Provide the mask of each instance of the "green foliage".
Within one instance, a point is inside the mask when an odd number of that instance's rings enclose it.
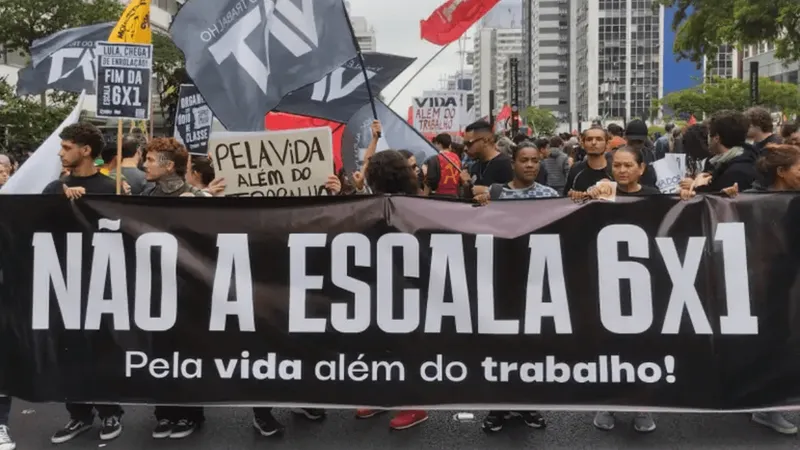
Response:
[[[97,23],[117,20],[125,7],[118,0],[0,0],[0,42],[4,44],[7,50],[27,53],[34,40],[48,36],[62,30]]]
[[[674,49],[680,58],[690,59],[701,67],[704,55],[713,60],[722,45],[732,45],[740,48],[765,42],[776,43],[776,57],[785,60],[800,60],[800,1],[796,0],[657,0],[657,3],[666,7],[677,7],[672,26],[676,33]]]
[[[522,111],[521,112],[521,116],[526,124],[534,129],[536,134],[541,135],[553,135],[558,127],[558,119],[553,115],[551,111],[533,106],[531,106]]]
[[[692,114],[699,118],[704,114],[710,115],[722,110],[744,110],[751,106],[749,82],[738,79],[716,79],[692,88],[668,94],[654,105],[658,106],[663,105],[668,107],[678,114]],[[800,92],[797,85],[775,82],[766,77],[759,80],[759,89],[760,105],[772,110],[780,111],[789,115],[800,112]]]
[[[662,135],[666,134],[666,130],[664,127],[660,126],[649,126],[648,129],[648,136],[653,136],[657,133],[661,134]]]
[[[168,35],[158,32],[153,32],[153,46],[154,50],[153,71],[157,79],[159,88],[159,100],[162,116],[166,121],[169,115],[169,111],[177,104],[178,100],[180,84],[191,82],[185,71],[185,60],[183,54],[172,41]],[[166,125],[171,129],[170,123]]]
[[[43,106],[38,95],[34,97],[28,96],[20,97],[15,94],[15,87],[10,85],[5,79],[0,79],[0,123],[5,133],[4,138],[0,142],[0,152],[8,152],[18,154],[28,151],[33,151],[58,127],[75,106],[77,96],[70,93],[55,93],[48,96],[47,106]]]

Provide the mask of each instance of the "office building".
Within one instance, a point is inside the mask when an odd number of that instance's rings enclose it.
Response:
[[[377,51],[377,43],[375,30],[368,22],[365,17],[351,15],[350,18],[355,35],[361,50],[364,52],[373,52]],[[345,7],[348,13],[351,14],[351,6],[349,1],[345,1]]]
[[[704,57],[703,64],[703,79],[707,80],[711,78],[741,78],[741,69],[742,62],[740,53],[734,46],[724,45],[720,47],[716,57],[711,61],[706,57]]]
[[[577,2],[568,0],[523,0],[522,22],[523,38],[523,52],[520,64],[520,76],[522,107],[533,105],[550,110],[565,123],[574,120],[571,113],[575,88],[574,72],[576,65],[575,52],[569,51],[576,46],[573,22],[577,8]]]
[[[800,84],[800,62],[795,61],[791,63],[779,60],[775,56],[775,48],[774,43],[761,43],[763,44],[750,46],[743,50],[742,75],[743,79],[749,79],[750,75],[750,66],[752,62],[759,62],[759,76],[763,77],[767,77],[775,81],[783,83]]]
[[[494,15],[494,17],[504,17],[509,20],[500,20],[484,21],[474,34],[472,59],[473,67],[473,75],[474,109],[477,117],[484,117],[496,112],[505,104],[510,102],[508,89],[502,87],[502,81],[505,77],[505,63],[510,56],[520,57],[522,52],[522,30],[518,21],[518,16],[514,17],[513,14]],[[493,89],[495,93],[494,105],[490,105],[490,93]],[[496,8],[508,7],[508,2],[502,2]],[[492,25],[492,27],[484,26],[484,24]]]
[[[576,106],[584,121],[598,119],[649,119],[653,100],[663,97],[664,19],[664,6],[659,6],[654,10],[655,0],[575,0],[576,54],[577,80]]]

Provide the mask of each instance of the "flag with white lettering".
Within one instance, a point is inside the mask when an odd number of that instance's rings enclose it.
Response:
[[[31,62],[19,72],[17,87],[17,95],[36,95],[51,90],[57,90],[78,93],[85,91],[89,94],[95,94],[95,51],[97,42],[106,40],[115,23],[109,22],[64,30],[35,41],[31,47]]]
[[[177,140],[185,145],[189,153],[193,155],[206,156],[208,152],[208,143],[213,122],[213,115],[205,100],[195,85],[191,84],[184,84],[180,86],[179,97],[175,117],[174,136]]]
[[[377,98],[375,104],[378,117],[382,127],[382,136],[379,142],[378,151],[389,149],[406,149],[415,154],[417,160],[421,162],[438,154],[433,145],[404,119]],[[373,113],[370,105],[364,105],[348,122],[342,137],[341,153],[343,166],[347,171],[359,170],[363,163],[363,156],[371,141],[371,135],[370,126],[374,119]]]
[[[274,109],[285,95],[302,87],[316,82],[355,56],[356,52],[342,0],[272,0],[254,1],[232,0],[191,0],[181,8],[170,29],[174,42],[185,54],[187,71],[205,98],[219,121],[230,131],[262,131],[266,113]]]
[[[275,109],[276,111],[313,117],[345,123],[363,106],[370,103],[369,91],[358,58],[353,58],[312,85],[306,86],[287,95]],[[363,57],[372,93],[376,96],[409,66],[414,62],[415,58],[379,53],[364,53]]]
[[[139,199],[123,196],[87,196],[75,202],[53,196],[0,196],[0,392],[30,401],[45,402],[264,405],[299,404],[323,408],[352,408],[368,405],[393,408],[463,405],[476,409],[591,409],[734,411],[800,407],[800,342],[796,337],[800,291],[800,194],[740,194],[735,200],[710,196],[686,202],[676,196],[620,197],[615,203],[596,201],[577,206],[569,199],[498,201],[477,209],[471,203],[399,196],[347,196],[189,201],[178,198]]]

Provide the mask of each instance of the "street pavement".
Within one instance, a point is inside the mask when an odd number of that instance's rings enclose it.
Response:
[[[657,414],[658,429],[650,435],[636,434],[630,425],[631,414],[619,414],[616,429],[610,432],[597,431],[591,424],[592,413],[545,412],[548,423],[546,430],[532,430],[517,422],[497,434],[487,435],[480,430],[480,423],[459,422],[454,419],[455,411],[435,411],[423,425],[404,431],[389,431],[388,426],[389,415],[380,415],[368,420],[355,420],[352,411],[332,410],[324,422],[312,423],[283,410],[277,410],[274,416],[286,426],[286,432],[281,438],[264,438],[256,434],[251,425],[251,411],[246,408],[208,408],[206,426],[187,439],[154,441],[150,436],[154,421],[151,407],[127,407],[124,419],[125,432],[116,440],[105,443],[98,439],[99,426],[70,442],[60,445],[57,449],[152,450],[247,450],[251,449],[332,450],[391,450],[396,449],[479,450],[497,450],[530,448],[551,449],[729,449],[800,449],[800,440],[795,436],[783,436],[750,422],[747,414]],[[15,400],[10,425],[19,450],[52,450],[56,448],[49,440],[51,434],[69,418],[61,405],[30,404]],[[796,424],[800,418],[800,414],[790,413],[789,418]],[[486,413],[475,412],[476,421]]]

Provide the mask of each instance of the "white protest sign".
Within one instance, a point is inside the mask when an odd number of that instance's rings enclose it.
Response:
[[[327,127],[283,131],[245,132],[212,132],[209,147],[217,177],[226,179],[225,196],[262,197],[313,196],[326,195],[325,184],[329,175],[334,173],[331,129]]]
[[[414,127],[423,134],[456,133],[460,131],[463,118],[466,114],[466,108],[460,92],[454,91],[450,93],[442,92],[434,96],[418,97],[414,98],[412,107],[414,123]]]
[[[679,182],[684,178],[686,171],[686,159],[684,154],[668,154],[662,159],[652,164],[652,167],[655,169],[657,178],[656,185],[660,192],[666,194],[674,194],[680,191]]]

